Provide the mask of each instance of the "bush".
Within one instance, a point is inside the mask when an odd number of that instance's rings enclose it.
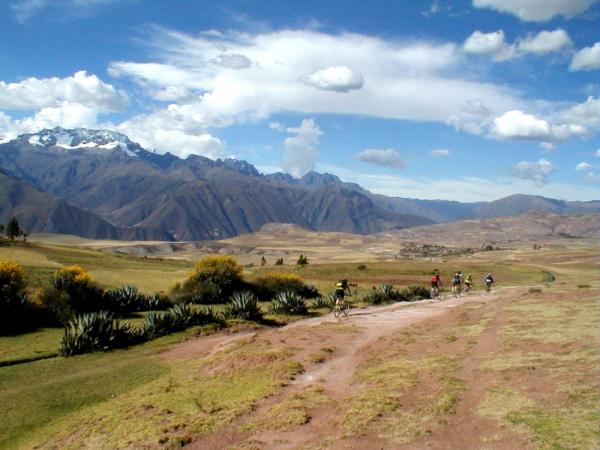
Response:
[[[374,290],[366,295],[363,300],[367,303],[374,304],[378,304],[403,301],[413,301],[426,298],[430,298],[430,293],[427,288],[417,285],[411,285],[401,290],[397,290],[391,284],[383,284],[378,289]]]
[[[109,309],[121,314],[150,310],[149,305],[148,298],[143,294],[134,286],[127,285],[120,288],[106,291],[105,294],[105,300]]]
[[[410,285],[399,292],[398,298],[399,297],[397,301],[412,301],[431,298],[430,292],[426,287],[418,285]]]
[[[309,264],[307,257],[301,254],[298,259],[296,264],[299,265],[303,266]]]
[[[76,315],[89,312],[97,312],[101,310],[110,310],[111,306],[109,298],[107,298],[105,291],[93,283],[90,276],[84,269],[79,266],[68,266],[60,269],[54,273],[50,280],[51,287],[44,290],[40,298],[41,302],[54,317],[61,323],[66,323]]]
[[[147,310],[152,311],[165,310],[173,307],[173,303],[169,299],[168,297],[159,293],[156,293],[151,295],[147,298],[148,308]]]
[[[283,292],[279,292],[273,299],[270,309],[271,313],[275,314],[298,315],[306,315],[308,312],[305,300],[296,293],[291,291],[285,291]]]
[[[144,324],[142,327],[142,332],[145,338],[149,340],[175,332],[181,331],[189,327],[204,324],[217,322],[218,319],[214,311],[206,306],[203,311],[189,304],[179,304],[164,312],[154,312],[146,315]]]
[[[316,287],[312,285],[308,285],[303,282],[302,278],[295,274],[276,272],[270,272],[256,279],[252,285],[252,289],[261,301],[268,301],[274,298],[278,293],[286,291],[293,292],[304,298],[315,298],[321,296]]]
[[[357,266],[357,270],[362,271],[363,271],[367,270],[367,266],[363,264]]]
[[[234,294],[230,299],[222,315],[227,319],[259,320],[262,318],[262,312],[258,303],[258,298],[252,292],[240,292]]]
[[[315,298],[312,305],[313,308],[332,308],[335,304],[335,302],[336,298],[335,293],[329,293],[326,297],[321,296],[315,297]]]
[[[176,285],[173,289],[173,298],[176,303],[193,303],[206,304],[221,303],[230,296],[234,292],[244,288],[244,283],[241,276],[242,268],[233,257],[227,256],[210,256],[204,258],[197,263],[195,269],[184,282],[183,285]]]
[[[70,356],[99,351],[107,351],[111,349],[125,347],[142,339],[141,336],[137,330],[131,328],[129,324],[122,324],[117,320],[115,320],[112,312],[105,311],[101,311],[76,316],[66,324],[65,331],[59,351],[60,355],[65,356]]]
[[[548,283],[549,282],[554,282],[556,279],[555,274],[552,272],[546,271],[542,271],[543,276],[542,278],[542,282]]]
[[[278,258],[275,263],[275,265],[283,265],[284,263],[284,262],[283,258]]]
[[[4,335],[22,332],[46,324],[48,320],[44,311],[40,306],[34,303],[26,293],[26,279],[24,270],[20,264],[13,262],[0,262],[0,334]]]

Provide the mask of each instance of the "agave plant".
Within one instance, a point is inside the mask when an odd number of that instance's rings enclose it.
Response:
[[[62,356],[68,356],[97,351],[104,351],[129,345],[135,335],[134,331],[127,323],[123,324],[114,319],[113,313],[106,311],[101,311],[76,316],[66,324],[64,334],[59,352]]]
[[[277,293],[271,304],[271,312],[275,314],[302,315],[308,312],[305,300],[294,292],[288,291]]]
[[[312,306],[315,308],[332,308],[335,303],[336,298],[335,293],[329,293],[326,297],[320,296],[320,295],[314,298]]]
[[[230,298],[229,302],[226,306],[223,315],[226,319],[260,320],[262,317],[262,312],[258,303],[258,299],[253,293],[245,291],[236,293]]]
[[[114,310],[123,313],[141,311],[148,308],[148,301],[145,295],[140,292],[135,286],[127,285],[114,290],[107,291],[106,294]]]

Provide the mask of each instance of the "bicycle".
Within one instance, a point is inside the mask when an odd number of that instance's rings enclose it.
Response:
[[[461,287],[458,283],[458,285],[453,285],[452,287],[452,291],[454,298],[458,298],[461,294]]]
[[[491,292],[491,288],[492,282],[486,281],[485,283],[486,289],[486,293],[490,293]]]
[[[339,318],[342,314],[346,317],[348,313],[350,308],[350,302],[344,297],[342,298],[337,298],[335,304],[333,312],[335,318]]]
[[[439,288],[435,287],[432,287],[430,293],[430,295],[431,299],[435,299],[439,297],[440,295]]]
[[[470,290],[470,284],[465,283],[463,290],[463,294],[468,295]]]
[[[349,286],[355,287],[354,294],[355,296],[357,293],[357,283],[353,283],[348,285],[348,293],[346,294],[342,293],[342,295],[338,295],[336,299],[333,311],[334,317],[338,318],[342,315],[347,316],[349,312],[351,305],[349,301],[346,296],[352,297],[352,293]]]

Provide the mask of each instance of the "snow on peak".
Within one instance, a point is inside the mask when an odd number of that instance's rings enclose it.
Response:
[[[50,129],[45,129],[35,133],[22,135],[18,138],[27,142],[32,145],[46,147],[59,147],[67,150],[78,149],[89,149],[120,150],[131,156],[138,156],[139,152],[144,150],[139,145],[130,141],[128,137],[118,132],[107,130],[91,130],[82,128],[70,129],[64,129],[60,127]]]

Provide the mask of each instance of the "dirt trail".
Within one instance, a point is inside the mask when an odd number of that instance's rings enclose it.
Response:
[[[399,303],[388,306],[352,310],[347,317],[336,319],[331,315],[299,321],[279,329],[241,335],[222,335],[190,341],[175,347],[164,356],[179,355],[185,357],[223,350],[237,340],[251,336],[263,340],[275,348],[282,345],[294,345],[302,348],[300,356],[306,371],[279,393],[256,407],[251,416],[238,418],[231,426],[212,435],[201,437],[191,444],[189,448],[210,449],[237,447],[268,449],[273,448],[282,449],[311,448],[325,437],[332,434],[338,425],[339,405],[354,391],[362,389],[360,385],[352,384],[352,379],[359,365],[368,358],[373,348],[382,347],[382,339],[396,335],[404,329],[417,324],[427,325],[434,318],[443,318],[455,309],[472,302],[492,304],[499,295],[510,293],[519,288],[503,288],[490,293],[476,293],[456,299],[449,295],[439,300],[428,300],[412,303]],[[324,396],[334,401],[311,410],[309,422],[288,431],[248,431],[248,424],[265,414],[271,407],[316,385],[323,389]],[[350,443],[329,443],[326,447],[339,448],[374,448],[385,447],[385,442],[378,443],[375,438],[363,441],[355,440]],[[311,363],[308,355],[321,351],[325,345],[336,349],[325,362]],[[484,353],[493,350],[494,343],[488,338],[480,343],[478,351]],[[463,370],[466,377],[474,377],[475,362],[471,367],[467,365]],[[352,327],[352,335],[335,331],[336,326]],[[483,391],[471,394],[476,402]],[[470,400],[466,407],[473,406]]]

